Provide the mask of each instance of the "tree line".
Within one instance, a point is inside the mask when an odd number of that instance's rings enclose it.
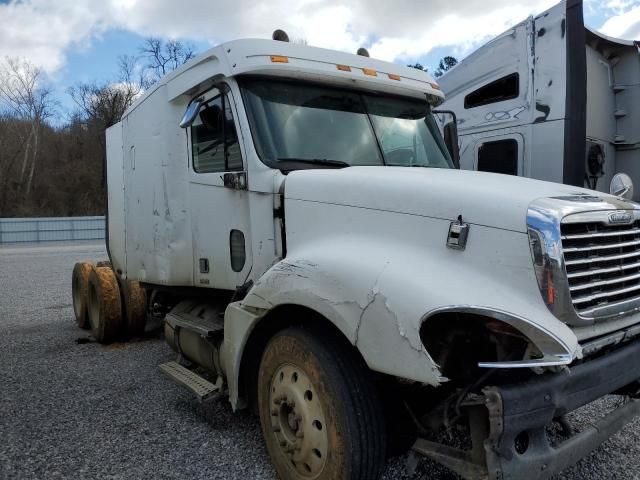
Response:
[[[147,38],[139,49],[139,56],[119,56],[117,75],[111,81],[78,83],[67,90],[75,107],[65,122],[52,122],[59,114],[60,106],[51,89],[47,85],[44,73],[27,60],[16,58],[6,58],[0,62],[0,217],[63,216],[104,215],[105,209],[105,129],[118,122],[134,100],[163,76],[195,56],[191,46],[178,41]]]

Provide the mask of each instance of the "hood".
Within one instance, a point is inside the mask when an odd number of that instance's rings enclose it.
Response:
[[[342,169],[325,169],[294,171],[287,176],[285,187],[285,198],[388,211],[451,220],[457,219],[459,215],[468,223],[521,232],[527,232],[527,210],[532,201],[541,198],[580,195],[597,196],[612,203],[613,210],[620,199],[610,195],[582,188],[506,175],[483,172],[448,169],[396,167],[350,167]]]

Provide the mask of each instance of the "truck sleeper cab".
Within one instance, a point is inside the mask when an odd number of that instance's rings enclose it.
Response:
[[[548,10],[521,22],[469,55],[439,80],[447,99],[442,108],[453,110],[457,114],[462,168],[516,175],[606,191],[613,176],[618,172],[624,172],[637,182],[640,177],[640,131],[637,127],[640,117],[640,42],[611,38],[584,26],[582,0],[565,0]],[[636,191],[634,201],[640,200],[640,192]]]
[[[162,80],[126,112],[121,122],[107,131],[108,235],[109,267],[90,267],[85,311],[95,335],[106,343],[127,334],[141,303],[144,314],[164,319],[166,341],[178,353],[178,360],[161,366],[162,371],[192,390],[202,401],[228,396],[232,408],[256,408],[273,467],[283,479],[379,478],[387,454],[410,449],[439,461],[466,478],[540,478],[554,473],[579,459],[639,412],[634,399],[603,420],[597,431],[570,436],[553,449],[543,435],[545,428],[569,411],[611,392],[635,399],[640,373],[631,361],[640,349],[640,285],[636,271],[640,248],[640,206],[625,198],[557,184],[454,168],[455,142],[444,142],[433,110],[444,98],[437,84],[424,72],[355,55],[269,40],[239,40],[215,47]],[[470,442],[467,450],[453,448],[437,435],[456,425],[466,429]],[[121,290],[123,302],[108,293]]]

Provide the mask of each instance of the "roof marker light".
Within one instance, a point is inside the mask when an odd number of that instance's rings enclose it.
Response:
[[[388,74],[388,78],[392,80],[400,81],[401,79],[402,78],[398,75],[396,74]]]
[[[278,63],[288,63],[289,61],[288,57],[286,56],[270,55],[271,62]]]
[[[429,82],[430,86],[434,89],[437,90],[441,90],[440,86],[438,84],[431,82]]]
[[[372,76],[377,76],[377,73],[375,69],[367,68],[362,68],[362,70],[365,75]]]
[[[337,64],[336,66],[338,70],[347,72],[351,72],[351,67],[347,65],[345,65]]]
[[[287,34],[284,30],[278,29],[273,32],[272,37],[273,40],[285,42],[289,42],[289,38]]]

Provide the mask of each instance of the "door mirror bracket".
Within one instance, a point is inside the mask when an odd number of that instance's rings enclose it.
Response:
[[[453,118],[443,126],[443,138],[452,160],[455,168],[460,169],[460,158],[458,141],[457,118],[454,112],[449,110],[434,110],[431,112],[435,115],[436,114],[447,115]]]

